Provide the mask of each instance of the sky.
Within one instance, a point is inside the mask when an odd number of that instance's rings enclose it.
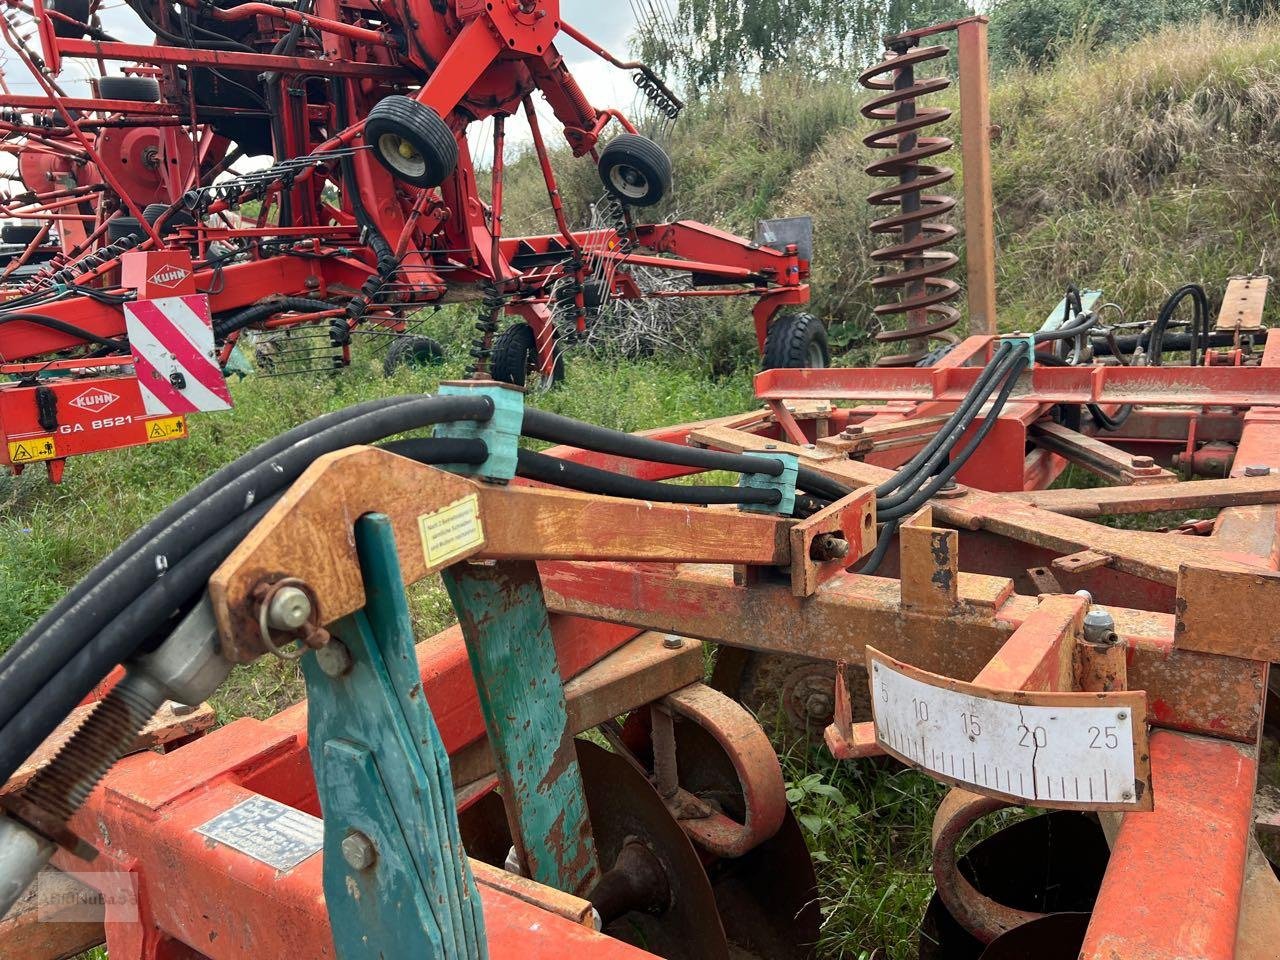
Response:
[[[629,75],[602,60],[565,35],[558,42],[559,49],[593,105],[599,108],[617,108],[626,111],[634,104],[636,89]],[[635,23],[631,5],[627,0],[561,0],[561,17],[623,60],[629,58],[629,38]],[[104,30],[121,40],[150,44],[154,38],[121,0],[105,0],[101,7]],[[39,93],[39,88],[15,56],[0,44],[0,49],[9,54],[2,61],[13,93]],[[66,61],[60,81],[71,95],[88,95],[87,79],[92,73],[88,66],[76,61]],[[529,142],[528,126],[522,119],[512,118],[507,129],[508,143],[514,147]],[[481,142],[491,144],[491,125],[472,132],[473,150],[479,156],[486,153]],[[549,142],[557,128],[544,105],[539,116],[547,116],[542,125]]]

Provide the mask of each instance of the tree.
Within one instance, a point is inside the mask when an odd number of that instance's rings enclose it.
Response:
[[[658,70],[694,92],[715,86],[730,74],[750,76],[781,67],[794,67],[812,75],[823,76],[860,69],[880,58],[884,37],[907,29],[970,15],[973,8],[964,0],[768,0],[673,0],[674,10],[663,0],[636,0],[638,26],[637,43],[641,56]]]

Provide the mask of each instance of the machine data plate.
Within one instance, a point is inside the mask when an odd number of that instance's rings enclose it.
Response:
[[[982,794],[1038,807],[1070,809],[1143,810],[1152,808],[1144,693],[1140,692],[1092,693],[1054,693],[993,690],[919,671],[868,647],[867,654],[877,741],[888,753],[936,778]]]

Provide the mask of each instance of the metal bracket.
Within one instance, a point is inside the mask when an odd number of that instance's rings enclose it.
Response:
[[[1034,335],[1028,336],[1006,336],[1000,338],[1001,342],[1010,343],[1020,346],[1028,361],[1028,369],[1033,368],[1036,361],[1036,353],[1037,349]]]
[[[751,473],[742,475],[739,486],[747,488],[777,490],[781,496],[780,502],[772,506],[758,504],[744,505],[741,509],[751,512],[790,515],[794,509],[799,462],[798,457],[793,454],[770,451],[745,451],[745,456],[781,461],[784,469],[777,477],[762,473]]]
[[[448,755],[423,692],[414,649],[414,633],[402,581],[394,534],[388,517],[374,513],[356,521],[355,536],[368,602],[364,609],[334,624],[334,640],[301,660],[308,693],[309,746],[324,823],[323,885],[336,953],[341,960],[364,960],[396,956],[485,960],[487,949],[480,898],[460,837]]]
[[[435,437],[482,440],[488,448],[489,458],[479,466],[457,464],[441,466],[450,472],[479,476],[488,481],[509,482],[516,474],[518,444],[523,423],[524,395],[519,388],[494,382],[455,382],[441,384],[439,391],[440,396],[489,396],[494,402],[494,414],[488,422],[461,421],[438,425],[435,429]]]

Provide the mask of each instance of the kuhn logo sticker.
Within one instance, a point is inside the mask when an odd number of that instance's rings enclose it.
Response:
[[[190,271],[182,267],[176,266],[167,266],[160,269],[150,277],[148,283],[168,288],[174,288],[190,276]]]
[[[114,403],[120,397],[108,391],[100,388],[91,388],[68,402],[72,405],[93,413],[98,413],[106,409]]]

